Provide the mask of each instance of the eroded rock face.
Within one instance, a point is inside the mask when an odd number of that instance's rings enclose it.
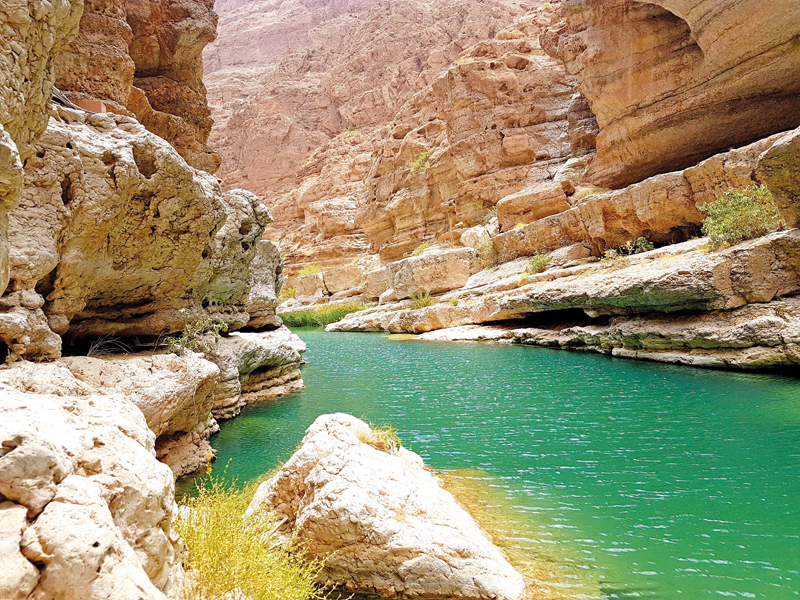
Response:
[[[313,150],[349,128],[353,134],[391,120],[403,103],[425,86],[465,48],[494,34],[524,12],[517,0],[491,0],[487,2],[446,0],[434,3],[418,0],[409,1],[347,0],[331,3],[312,3],[295,0],[281,2],[232,0],[215,5],[221,17],[218,40],[205,51],[206,83],[217,124],[210,143],[225,157],[220,173],[230,185],[241,185],[261,194],[287,191],[301,182],[296,173]]]
[[[774,234],[717,252],[709,252],[704,240],[688,242],[622,259],[612,264],[585,263],[577,266],[549,269],[541,273],[521,278],[517,272],[505,273],[499,271],[496,277],[470,283],[457,292],[459,299],[457,307],[443,301],[429,307],[414,311],[408,303],[389,304],[352,314],[328,328],[333,331],[384,331],[418,333],[470,324],[521,318],[543,312],[579,309],[592,316],[607,315],[627,315],[656,312],[732,310],[748,304],[767,303],[783,296],[800,294],[800,229]]]
[[[589,179],[597,185],[619,188],[653,175],[684,168],[718,152],[800,125],[800,48],[793,42],[800,27],[800,7],[792,0],[771,1],[768,11],[759,0],[706,1],[694,0],[658,0],[650,2],[627,0],[575,0],[563,3],[563,22],[544,37],[546,50],[564,61],[570,73],[578,76],[582,93],[588,100],[601,130],[597,138],[597,157],[590,166]]]
[[[388,264],[386,268],[390,276],[390,287],[394,292],[395,297],[399,299],[407,298],[414,294],[426,293],[431,294],[436,294],[461,288],[479,269],[474,251],[470,247],[452,250],[438,251],[431,249],[426,249],[421,255]]]
[[[369,436],[371,428],[365,423],[347,414],[323,415],[308,429],[299,449],[274,477],[259,487],[249,511],[266,510],[285,521],[278,530],[279,535],[292,536],[302,542],[312,556],[326,559],[321,578],[323,584],[344,587],[350,591],[416,598],[442,597],[471,599],[496,598],[500,600],[521,598],[525,589],[524,581],[480,530],[472,519],[424,466],[420,456],[401,448],[383,452],[361,441]]]
[[[122,396],[93,394],[78,396],[62,389],[60,395],[23,392],[4,383],[0,395],[0,436],[2,451],[0,458],[0,523],[10,537],[3,536],[3,576],[0,585],[12,590],[8,597],[32,598],[97,599],[106,598],[164,600],[169,589],[179,547],[172,525],[175,512],[173,476],[169,468],[157,461],[153,451],[155,436],[148,428],[142,413]]]
[[[212,314],[234,330],[250,323],[252,308],[259,324],[276,324],[271,296],[275,297],[280,259],[263,247],[258,265],[264,280],[254,281],[250,266],[256,258],[263,229],[270,220],[269,211],[250,193],[237,190],[223,194],[216,179],[189,166],[168,143],[147,131],[132,118],[110,114],[87,115],[59,107],[25,167],[25,185],[18,208],[10,215],[10,284],[0,300],[0,336],[14,359],[20,357],[39,359],[59,357],[61,348],[60,335],[68,334],[71,340],[105,337],[154,336],[182,330],[186,324]],[[273,269],[270,285],[268,270]]]
[[[57,85],[74,99],[97,99],[105,101],[114,112],[136,116],[146,128],[169,142],[191,166],[213,173],[219,167],[220,157],[206,145],[212,124],[202,79],[202,50],[215,37],[217,21],[212,0],[176,2],[160,0],[114,0],[99,2],[87,1],[80,22],[79,34],[59,57],[57,63]]]
[[[208,354],[208,359],[220,367],[220,378],[212,399],[214,416],[219,419],[228,419],[238,415],[242,407],[250,403],[266,400],[305,388],[299,368],[303,362],[302,354],[306,349],[305,344],[285,327],[269,332],[236,333],[219,339]]]

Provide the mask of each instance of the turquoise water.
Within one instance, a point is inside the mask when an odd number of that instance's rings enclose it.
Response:
[[[800,595],[800,379],[700,370],[528,347],[474,344],[436,344],[395,340],[380,334],[330,334],[303,329],[299,333],[309,345],[303,375],[309,389],[272,404],[248,408],[240,418],[224,424],[212,443],[220,451],[218,465],[230,462],[226,475],[243,481],[256,478],[290,456],[308,425],[320,414],[339,411],[398,428],[400,439],[434,468],[452,470],[472,469],[470,477],[488,491],[505,516],[507,543],[554,564],[555,580],[566,597],[643,598],[665,600],[720,598],[797,599]]]

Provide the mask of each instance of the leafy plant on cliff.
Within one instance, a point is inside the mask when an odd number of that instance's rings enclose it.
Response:
[[[546,254],[537,254],[532,255],[530,262],[525,271],[527,275],[533,275],[543,271],[548,267],[550,260],[549,256]]]
[[[766,186],[752,185],[744,189],[733,189],[725,192],[721,199],[701,206],[699,210],[707,215],[702,226],[702,234],[709,237],[711,247],[715,249],[765,235],[783,228],[785,224],[780,215],[772,194]]]
[[[324,305],[296,311],[284,312],[279,314],[285,325],[289,327],[323,327],[329,324],[337,322],[344,318],[349,314],[363,310],[367,308],[364,304],[355,303],[350,303],[331,305]]]
[[[171,336],[166,338],[167,350],[170,353],[181,354],[186,351],[199,352],[205,352],[209,351],[220,336],[221,332],[225,332],[229,329],[227,323],[218,319],[207,317],[186,325],[180,336]]]
[[[322,566],[319,561],[307,561],[295,547],[273,548],[271,542],[275,525],[263,512],[257,512],[248,518],[243,516],[255,492],[255,484],[239,489],[214,476],[209,476],[199,487],[198,497],[187,500],[176,522],[177,528],[188,549],[188,562],[190,570],[181,600],[206,600],[228,598],[248,598],[252,600],[303,600],[322,599],[328,596],[316,587],[315,580]]]
[[[410,175],[413,177],[428,169],[430,163],[430,159],[437,148],[430,148],[425,150],[417,156],[417,158],[410,163]]]
[[[413,309],[419,309],[430,306],[437,303],[437,300],[431,296],[429,292],[417,292],[409,296]]]
[[[318,274],[322,271],[318,265],[308,265],[300,269],[299,276],[305,276],[314,274]]]
[[[296,298],[297,289],[294,287],[284,287],[281,291],[278,298],[280,303],[282,303],[289,299],[293,299]]]

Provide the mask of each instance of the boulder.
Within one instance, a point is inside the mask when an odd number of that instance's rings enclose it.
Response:
[[[363,296],[369,300],[378,300],[384,292],[386,292],[390,285],[390,275],[388,269],[384,268],[380,268],[369,272],[365,274],[365,278],[363,292]]]
[[[3,566],[0,570],[0,597],[9,600],[27,600],[39,582],[39,571],[24,556],[21,551],[23,535],[28,526],[26,506],[6,501],[0,503],[0,557],[3,561]]]
[[[299,541],[312,557],[325,560],[319,580],[327,586],[338,586],[352,592],[416,598],[439,598],[516,600],[525,592],[525,582],[465,511],[426,468],[418,455],[390,444],[369,443],[373,433],[366,423],[348,415],[336,414],[320,416],[307,431],[299,448],[279,472],[258,488],[248,512],[266,511],[279,520],[278,535]]]
[[[788,227],[800,227],[800,128],[782,136],[766,151],[759,157],[758,175],[771,191]]]
[[[466,247],[475,248],[480,244],[486,244],[490,239],[490,235],[486,228],[483,225],[474,227],[468,229],[461,234],[460,239],[461,244]]]
[[[428,251],[424,255],[412,257],[388,264],[387,268],[392,280],[391,287],[398,299],[407,298],[413,294],[425,292],[435,294],[461,288],[478,269],[475,251],[469,247],[451,250],[437,251]]]
[[[112,597],[124,600],[163,600],[180,569],[180,543],[172,524],[176,513],[173,475],[169,468],[156,460],[154,450],[155,435],[149,430],[142,412],[122,395],[73,394],[82,384],[68,380],[59,395],[37,393],[0,383],[0,493],[6,500],[0,513],[4,534],[0,545],[1,585],[7,584],[10,576],[23,585],[12,594],[21,594],[33,585],[33,591],[24,597],[76,600],[99,600]],[[7,543],[6,531],[12,540],[22,534],[20,543]]]
[[[274,329],[281,326],[282,322],[276,315],[276,311],[279,301],[278,296],[283,284],[283,262],[278,248],[272,242],[265,240],[259,240],[256,245],[256,253],[250,265],[250,278],[246,303],[246,309],[250,316],[247,328],[258,329]]]
[[[358,264],[352,264],[330,270],[326,270],[323,274],[324,285],[330,294],[335,294],[358,289],[363,285],[364,275],[364,268]]]
[[[323,276],[321,273],[299,276],[296,281],[296,296],[299,298],[319,298],[330,294],[325,285]]]

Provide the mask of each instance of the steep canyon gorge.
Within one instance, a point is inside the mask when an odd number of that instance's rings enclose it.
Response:
[[[0,368],[0,598],[45,600],[178,598],[185,580],[183,543],[176,531],[175,480],[214,459],[209,437],[246,405],[302,389],[303,342],[282,324],[280,314],[356,302],[362,308],[328,329],[425,334],[420,339],[470,339],[591,350],[622,357],[735,369],[798,368],[800,353],[800,9],[793,0],[775,0],[767,11],[757,0],[561,0],[250,0],[0,0],[0,350],[7,364]],[[754,184],[769,188],[784,224],[778,231],[718,250],[700,236],[704,204]],[[644,237],[654,248],[610,261],[605,253]],[[375,453],[352,440],[357,424],[333,436],[367,456]],[[530,271],[532,257],[547,255],[545,267]],[[401,453],[401,461],[418,468],[418,459]],[[432,295],[426,307],[412,299]]]

